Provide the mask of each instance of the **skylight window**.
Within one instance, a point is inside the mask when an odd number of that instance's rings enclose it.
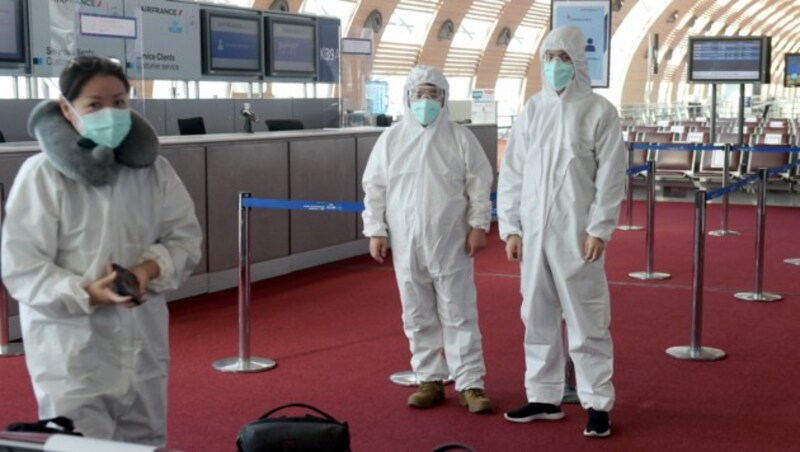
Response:
[[[381,38],[381,42],[389,42],[421,46],[423,44],[429,29],[430,23],[433,18],[433,14],[428,12],[412,11],[397,7],[392,15]]]
[[[354,13],[358,4],[352,1],[340,0],[304,0],[299,12],[312,15],[335,17],[340,20],[342,29],[342,35],[346,36],[348,30]]]
[[[494,21],[489,21],[464,18],[461,23],[459,28],[454,37],[452,43],[452,47],[456,48],[460,48],[481,50],[485,48],[489,36],[494,26]]]

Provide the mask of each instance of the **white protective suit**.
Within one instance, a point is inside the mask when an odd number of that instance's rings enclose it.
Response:
[[[405,84],[405,113],[402,121],[383,133],[374,146],[363,177],[365,195],[364,234],[370,237],[389,237],[393,252],[393,261],[402,304],[404,329],[412,352],[411,366],[421,381],[442,380],[453,375],[457,391],[482,387],[485,370],[477,311],[477,300],[472,259],[465,250],[467,236],[471,228],[489,229],[491,217],[490,189],[493,179],[491,166],[479,142],[468,128],[449,122],[447,102],[434,122],[424,127],[414,118],[408,105],[408,91],[418,85],[428,83],[443,89],[448,96],[449,86],[444,76],[433,67],[420,66],[413,68]]]
[[[553,30],[542,43],[541,54],[556,49],[567,51],[574,64],[574,76],[560,96],[547,82],[543,83],[543,89],[529,100],[513,126],[500,171],[498,190],[498,212],[500,235],[505,240],[514,233],[522,237],[521,289],[522,297],[521,317],[526,329],[524,339],[526,362],[525,384],[528,401],[560,405],[564,387],[564,360],[561,328],[562,314],[566,322],[570,356],[574,363],[579,397],[584,408],[609,412],[614,403],[614,389],[611,382],[613,370],[613,346],[609,331],[610,317],[610,301],[603,258],[591,263],[584,260],[584,243],[588,234],[608,242],[616,224],[624,187],[626,160],[617,111],[606,99],[592,92],[584,48],[585,40],[581,31],[573,26]]]
[[[166,441],[167,378],[169,357],[168,330],[168,313],[163,293],[176,288],[187,278],[201,257],[202,233],[188,192],[166,159],[158,156],[150,167],[137,169],[121,165],[115,180],[107,185],[95,186],[73,180],[56,170],[44,152],[27,159],[16,178],[9,196],[3,234],[3,280],[12,296],[18,301],[27,363],[41,418],[65,416],[74,420],[78,431],[89,437],[163,446]],[[129,268],[149,258],[160,266],[160,276],[149,282],[146,302],[134,308],[119,306],[90,306],[89,296],[84,287],[105,275],[107,264],[114,262]]]

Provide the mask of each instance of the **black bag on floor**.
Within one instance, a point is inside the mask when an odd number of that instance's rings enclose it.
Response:
[[[240,430],[237,440],[237,451],[242,452],[350,452],[349,428],[347,422],[340,422],[326,413],[310,405],[299,403],[291,403],[276,408],[266,413],[258,419],[246,425]],[[304,408],[318,415],[270,417],[279,411],[291,407]]]
[[[62,434],[79,436],[83,436],[82,433],[75,431],[75,427],[72,420],[62,416],[50,419],[46,419],[33,423],[28,423],[18,422],[7,425],[4,431],[13,432],[28,432],[41,433]]]

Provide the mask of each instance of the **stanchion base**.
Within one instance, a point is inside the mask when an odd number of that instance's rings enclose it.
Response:
[[[390,381],[395,384],[401,386],[419,386],[419,381],[414,371],[408,370],[410,371],[402,371],[394,373],[390,377]],[[452,377],[448,377],[444,382],[444,384],[449,384],[453,382]]]
[[[690,346],[675,346],[667,349],[666,353],[673,358],[685,360],[704,361],[713,361],[722,359],[726,357],[726,353],[722,350],[714,348],[706,347],[693,348]]]
[[[791,265],[800,266],[800,258],[791,258],[790,259],[786,259],[785,258],[784,263]]]
[[[759,293],[751,292],[740,292],[734,294],[735,298],[745,301],[763,302],[767,302],[778,301],[782,299],[782,296],[774,293],[764,292]]]
[[[707,233],[711,236],[717,237],[728,236],[737,236],[741,235],[739,232],[731,230],[714,230]]]
[[[214,369],[221,372],[232,373],[249,373],[260,372],[270,370],[276,367],[277,363],[273,360],[266,358],[252,357],[246,360],[238,358],[229,358],[216,361],[213,364]]]
[[[649,272],[643,271],[641,272],[635,272],[628,274],[632,278],[642,280],[661,280],[670,279],[671,275],[666,273],[658,272]]]
[[[19,343],[8,343],[10,344],[0,346],[0,357],[5,357],[24,356],[24,348],[23,344]]]
[[[635,231],[644,230],[644,227],[640,226],[632,225],[621,225],[616,228],[617,230],[628,231]]]
[[[576,387],[566,385],[564,389],[564,394],[562,399],[562,403],[574,404],[575,403],[580,403],[577,392]]]

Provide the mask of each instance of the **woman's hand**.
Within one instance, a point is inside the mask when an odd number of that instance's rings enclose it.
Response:
[[[113,282],[117,275],[117,271],[112,271],[110,264],[107,267],[107,274],[99,279],[89,284],[85,289],[89,296],[90,306],[107,305],[123,305],[129,307],[135,306],[130,296],[123,296],[116,293],[112,290]]]
[[[151,260],[147,260],[129,269],[137,277],[139,284],[139,299],[143,304],[146,300],[146,289],[150,280],[157,278],[160,274],[160,268],[156,262]]]

